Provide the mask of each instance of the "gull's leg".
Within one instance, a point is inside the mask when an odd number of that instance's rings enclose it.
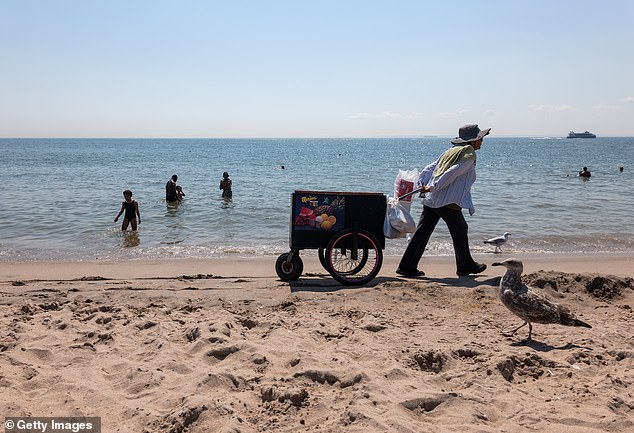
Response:
[[[531,324],[527,322],[524,322],[523,324],[512,330],[508,331],[502,331],[502,333],[503,335],[508,337],[512,336],[520,329],[527,324],[529,325],[529,340],[530,338],[530,331],[532,328]]]
[[[529,328],[528,340],[531,340],[532,329],[532,325],[529,321],[528,323],[527,321]]]

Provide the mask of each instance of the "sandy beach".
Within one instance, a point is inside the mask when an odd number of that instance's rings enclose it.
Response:
[[[7,416],[100,416],[103,432],[342,432],[532,432],[631,432],[634,428],[634,255],[518,256],[525,264],[524,281],[538,288],[591,324],[593,329],[534,324],[532,341],[526,341],[527,328],[508,338],[500,332],[522,323],[497,300],[497,288],[504,269],[490,266],[481,276],[456,278],[453,257],[425,257],[420,267],[428,274],[420,279],[403,279],[394,273],[399,257],[386,257],[380,275],[366,287],[341,287],[321,268],[315,255],[304,256],[305,272],[299,281],[285,284],[276,277],[273,257],[121,262],[2,263],[0,271],[0,411]],[[509,257],[503,254],[476,257],[486,264]]]

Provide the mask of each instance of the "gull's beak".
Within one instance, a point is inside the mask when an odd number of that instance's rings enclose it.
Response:
[[[503,266],[503,264],[499,262],[496,262],[492,263],[492,266]]]

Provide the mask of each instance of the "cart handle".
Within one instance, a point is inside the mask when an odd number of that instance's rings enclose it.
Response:
[[[419,192],[423,190],[424,186],[423,188],[422,186],[410,192],[405,194],[398,197],[396,198],[399,200],[406,197],[410,196]]]

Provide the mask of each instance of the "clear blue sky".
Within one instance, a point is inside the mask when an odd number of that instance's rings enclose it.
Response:
[[[564,136],[570,130],[590,130],[600,136],[634,136],[634,0],[442,0],[426,1],[382,0],[244,0],[174,1],[0,0],[0,137],[313,137],[455,135],[459,126],[470,122],[493,128],[492,135],[521,136]]]

